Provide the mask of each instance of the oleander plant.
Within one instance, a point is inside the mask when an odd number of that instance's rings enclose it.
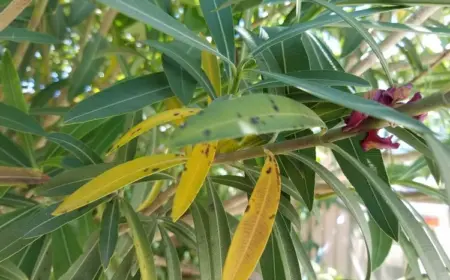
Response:
[[[342,279],[328,274],[314,259],[312,241],[302,236],[303,224],[317,217],[321,205],[337,204],[350,214],[366,244],[365,258],[361,260],[366,280],[383,265],[392,246],[399,243],[407,261],[404,279],[450,280],[450,261],[443,246],[412,203],[416,198],[450,206],[450,0],[33,0],[0,0],[0,279],[29,280],[226,279]],[[350,258],[351,252],[339,251],[340,258]]]

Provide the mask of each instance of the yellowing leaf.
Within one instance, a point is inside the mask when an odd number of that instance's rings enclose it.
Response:
[[[223,273],[223,280],[248,279],[254,270],[263,252],[271,233],[280,200],[281,184],[279,170],[275,156],[271,152],[266,151],[268,156],[262,169],[261,174],[252,193],[248,206],[237,228],[228,251]]]
[[[183,107],[183,105],[179,99],[177,99],[179,98],[175,96],[164,100],[164,104],[165,104],[167,110],[169,110],[181,108]],[[180,120],[176,120],[172,121],[178,126],[180,125],[185,121],[182,119],[178,119]]]
[[[153,254],[151,250],[151,245],[147,237],[141,222],[131,206],[127,201],[123,200],[121,202],[121,209],[125,216],[131,232],[139,266],[141,278],[139,279],[146,280],[157,280]]]
[[[152,188],[146,199],[145,199],[137,209],[138,213],[139,212],[145,209],[151,205],[156,198],[160,192],[162,185],[163,187],[164,182],[160,180],[161,181],[156,181],[152,187]]]
[[[202,51],[202,67],[214,88],[218,96],[221,96],[221,82],[219,65],[216,56],[208,52],[204,51]]]
[[[172,167],[180,164],[184,162],[186,158],[173,154],[161,154],[138,158],[117,166],[103,173],[80,188],[71,195],[66,198],[52,214],[55,215],[59,215],[79,208],[108,195],[131,183],[155,173]]]
[[[234,139],[226,139],[228,140],[223,140],[219,141],[218,146],[218,153],[227,153],[232,152],[238,150],[240,146],[238,141],[237,141]]]
[[[197,108],[177,108],[179,109],[168,110],[150,117],[132,128],[122,136],[119,140],[115,142],[109,154],[126,144],[133,139],[139,136],[153,128],[159,125],[169,122],[183,119],[187,117],[198,113],[201,110]]]
[[[204,143],[196,145],[193,150],[192,153],[187,162],[184,170],[180,179],[180,182],[177,188],[174,199],[172,213],[172,219],[176,221],[186,212],[194,200],[201,188],[205,180],[215,156],[217,145],[217,141],[210,143]]]

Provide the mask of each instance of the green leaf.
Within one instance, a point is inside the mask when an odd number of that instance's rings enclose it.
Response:
[[[412,274],[413,279],[423,279],[419,263],[419,257],[413,245],[408,239],[406,235],[402,232],[401,231],[399,238],[399,244],[401,247],[404,253],[408,263],[408,266],[411,271],[410,273]]]
[[[82,250],[77,240],[75,233],[69,224],[66,224],[51,234],[52,238],[52,245],[53,267],[53,272],[56,279],[59,279],[75,262],[82,253]]]
[[[12,166],[25,167],[31,167],[30,161],[24,153],[21,148],[20,148],[13,142],[7,137],[0,133],[0,162],[5,163]]]
[[[12,262],[8,261],[4,261],[0,263],[0,273],[1,277],[4,277],[9,280],[28,280],[28,277],[15,265]]]
[[[31,275],[29,279],[32,280],[49,279],[52,271],[52,255],[50,254],[50,250],[51,250],[53,246],[55,246],[54,240],[51,239],[50,236],[44,236],[40,238],[45,240],[43,245],[41,249],[35,266]]]
[[[309,71],[299,71],[286,73],[290,76],[298,78],[303,80],[316,82],[328,86],[356,86],[367,87],[371,85],[365,80],[356,76],[343,72],[339,71],[327,70],[313,70]],[[283,87],[284,84],[275,80],[271,79],[266,80],[262,81],[248,87],[247,90],[251,90],[262,89],[272,87]]]
[[[282,82],[296,87],[309,93],[314,96],[351,109],[364,112],[371,116],[389,121],[389,122],[396,123],[420,132],[429,133],[430,131],[427,127],[420,122],[392,108],[383,105],[374,101],[363,98],[355,95],[349,94],[343,91],[337,89],[325,87],[317,83],[298,79],[286,75],[266,72],[261,72],[261,73]]]
[[[343,44],[341,53],[340,57],[342,58],[346,57],[355,51],[360,45],[364,38],[358,33],[353,31],[352,29],[342,29],[341,32],[343,32],[343,36],[345,40]]]
[[[59,4],[53,13],[49,17],[50,29],[54,32],[52,32],[55,36],[57,38],[61,40],[65,37],[67,28],[66,17],[64,13],[64,5],[60,4]]]
[[[20,232],[21,236],[15,235],[20,238],[20,237],[27,238],[37,237],[51,232],[57,229],[71,221],[84,215],[104,201],[104,199],[92,203],[86,206],[73,211],[68,213],[57,216],[52,216],[52,214],[59,204],[57,203],[47,207],[40,210],[34,215],[26,220],[24,227]]]
[[[274,230],[269,238],[263,253],[259,261],[263,278],[265,280],[282,280],[286,279],[284,273],[283,265],[282,260],[278,246],[274,236]]]
[[[312,267],[310,258],[302,243],[300,239],[300,236],[297,235],[295,231],[291,230],[290,234],[298,260],[299,260],[301,267],[309,279],[316,280],[317,278],[316,274],[313,267]]]
[[[200,279],[203,280],[210,279],[214,279],[214,267],[212,261],[212,249],[211,244],[209,240],[211,233],[209,227],[209,220],[208,215],[205,209],[195,201],[191,205],[191,213],[193,217],[194,222],[194,226],[196,234],[197,248],[197,252],[199,260],[200,268]]]
[[[95,11],[96,7],[96,5],[92,2],[88,0],[79,0],[76,2],[72,2],[70,6],[70,11],[69,15],[67,19],[67,24],[70,28],[71,27],[75,26],[83,22],[89,15]]]
[[[309,210],[312,211],[313,204],[314,200],[314,193],[315,179],[316,178],[312,177],[312,183],[307,177],[305,173],[305,166],[301,163],[289,157],[281,155],[283,156],[278,156],[280,165],[280,169],[284,170],[289,177],[292,183],[297,189],[306,205]]]
[[[358,172],[358,168],[349,162],[334,150],[333,153],[342,171],[356,191],[362,199],[369,212],[375,221],[385,233],[395,240],[398,240],[399,226],[398,221],[391,208],[386,203],[381,195],[365,176]],[[351,138],[338,141],[335,144],[358,160],[358,161],[367,166],[368,164],[365,154],[360,145],[361,137],[356,136]]]
[[[96,58],[98,53],[107,47],[108,42],[101,35],[97,34],[92,37],[92,38],[87,44],[83,52],[82,60],[75,70],[70,81],[70,87],[69,85],[68,95],[69,99],[71,99],[84,92],[85,92],[85,87],[90,84],[98,73],[102,64],[104,63],[105,59],[103,58]]]
[[[159,225],[159,230],[161,234],[165,249],[164,248],[167,264],[168,280],[175,280],[182,279],[180,262],[179,260],[177,251],[170,238],[167,232],[164,228],[163,226]]]
[[[123,132],[125,130],[123,129],[126,119],[126,115],[119,116],[113,117],[109,120],[103,124],[90,134],[94,136],[87,143],[98,155],[102,155],[106,153],[110,149],[112,145]]]
[[[446,5],[450,4],[450,0],[389,0],[391,1],[387,2],[384,0],[338,0],[336,4],[343,5],[351,5],[372,4],[394,5],[409,5],[413,6],[420,5],[437,5],[439,6]]]
[[[121,200],[120,207],[121,205],[121,212],[125,215],[132,234],[134,246],[136,251],[141,277],[149,280],[154,279],[156,280],[156,273],[152,250],[151,249],[151,245],[144,230],[143,226],[137,215],[127,201]]]
[[[46,133],[35,119],[29,116],[25,113],[13,107],[7,105],[3,103],[0,103],[0,126],[2,126],[14,130],[26,133],[29,133],[42,136],[46,134]]]
[[[2,88],[4,96],[4,103],[8,105],[16,108],[23,112],[28,113],[28,106],[23,95],[19,77],[14,65],[10,52],[6,51],[2,56],[1,65],[1,72]]]
[[[188,28],[153,4],[149,1],[133,0],[124,1],[122,0],[101,0],[98,1],[109,6],[132,18],[143,22],[151,26],[155,29],[165,33],[173,37],[178,40],[196,48],[210,52],[220,57],[230,64],[234,63],[224,56],[204,40],[199,38],[195,33],[188,29]]]
[[[321,27],[326,25],[344,21],[339,15],[324,15],[310,21],[293,25],[289,28],[266,41],[251,52],[254,56],[272,46],[291,38],[297,36],[302,33],[308,30],[315,28]],[[350,13],[349,12],[347,16],[355,18],[373,15],[378,13],[387,12],[401,8],[404,8],[401,6],[393,6],[391,7],[383,7],[371,8]]]
[[[95,279],[95,276],[101,267],[100,254],[99,256],[98,244],[99,240],[98,236],[98,232],[94,232],[89,238],[84,247],[83,252],[65,274],[59,279],[62,280]]]
[[[119,206],[117,200],[113,200],[107,204],[103,214],[100,228],[100,237],[99,246],[101,261],[105,270],[109,266],[110,260],[115,250],[118,238],[118,226],[120,215]]]
[[[193,97],[197,84],[197,80],[190,75],[186,70],[170,57],[164,54],[162,58],[163,68],[170,86],[176,96],[181,100],[183,104],[188,105]],[[199,53],[195,52],[193,54],[189,54],[191,50],[196,50],[191,47],[187,52],[188,55],[193,55],[195,56]]]
[[[63,116],[71,109],[68,107],[48,107],[44,108],[30,108],[29,114],[33,116],[51,116],[49,115],[58,116]]]
[[[438,140],[431,134],[425,136],[425,138],[428,143],[430,148],[434,155],[436,162],[438,166],[447,191],[447,204],[450,204],[450,172],[448,171],[448,167],[450,163],[450,148],[446,145]]]
[[[217,9],[227,0],[200,0],[200,6],[201,8],[208,27],[214,41],[218,49],[223,56],[227,57],[230,62],[235,62],[234,30],[234,26],[232,12],[231,7],[224,8],[219,10]]]
[[[185,245],[192,249],[196,249],[196,236],[195,232],[192,227],[191,227],[182,221],[177,221],[176,223],[172,222],[170,218],[161,218],[164,227],[168,230],[175,234],[175,235],[180,242]]]
[[[132,247],[131,248],[125,256],[112,277],[111,280],[128,280],[130,275],[131,275],[131,269],[133,264],[133,260],[135,256],[135,253]]]
[[[17,265],[17,267],[29,277],[30,277],[37,262],[40,253],[43,248],[44,243],[46,238],[47,237],[43,236],[18,253],[13,256],[9,259]]]
[[[210,240],[211,252],[213,271],[215,275],[214,279],[222,279],[222,270],[231,241],[230,231],[226,214],[225,210],[221,201],[209,177],[206,183],[208,190],[208,195],[209,199],[212,203],[211,211],[209,211],[209,219],[210,232],[215,234],[210,235]]]
[[[334,145],[330,145],[332,149],[337,151],[359,170],[371,183],[383,197],[386,202],[391,208],[397,217],[402,227],[407,234],[416,249],[425,268],[430,278],[435,279],[450,279],[449,275],[432,243],[421,225],[403,203],[385,182],[381,179],[369,168],[365,166],[343,150]]]
[[[283,73],[287,73],[310,69],[308,60],[308,56],[304,47],[301,39],[295,37],[290,39],[273,46],[270,48],[283,72]],[[286,27],[264,27],[262,31],[267,32],[268,38],[274,37],[281,32],[287,29]]]
[[[362,232],[368,254],[367,270],[366,275],[366,279],[370,279],[371,269],[372,245],[372,241],[369,226],[367,221],[365,215],[360,206],[360,198],[343,184],[332,172],[328,170],[320,164],[313,160],[301,154],[289,153],[288,155],[301,161],[315,171],[334,191],[348,209],[357,222]]]
[[[374,271],[383,264],[390,251],[392,244],[392,239],[382,231],[378,225],[370,218],[369,224],[372,240],[372,271]]]
[[[355,29],[365,40],[380,61],[381,64],[391,85],[393,84],[393,79],[392,81],[391,73],[389,70],[388,64],[382,52],[377,43],[369,32],[361,26],[361,24],[351,14],[346,12],[339,7],[333,4],[323,0],[310,0],[326,8],[340,16],[343,20]]]
[[[39,108],[43,107],[53,98],[54,98],[56,92],[67,86],[69,84],[69,80],[67,79],[63,79],[56,82],[54,82],[46,86],[45,88],[34,94],[33,99],[32,97],[30,108]]]
[[[48,34],[36,32],[23,28],[18,28],[10,26],[0,32],[0,40],[10,41],[15,42],[28,42],[38,44],[59,44],[60,40]]]
[[[274,228],[275,236],[280,252],[280,256],[282,260],[284,270],[284,274],[287,279],[302,279],[300,269],[300,267],[295,250],[291,250],[294,246],[293,242],[290,236],[290,229],[284,220],[282,216],[278,215],[276,217]]]
[[[170,145],[178,147],[201,142],[207,142],[222,139],[236,138],[248,135],[270,133],[304,128],[319,127],[326,126],[314,112],[302,104],[285,97],[272,95],[259,94],[255,94],[233,99],[214,102],[200,113],[187,119],[185,127],[181,128],[174,132]]]
[[[1,199],[0,197],[0,205],[8,206],[14,208],[18,208],[31,206],[35,206],[37,204],[34,200],[28,199],[20,195],[12,194],[14,193],[8,192],[10,193],[5,193]]]
[[[173,96],[164,73],[156,73],[122,81],[92,96],[74,106],[65,117],[65,123],[78,123],[120,115],[138,110],[144,107]]]
[[[59,145],[69,152],[78,159],[79,159],[81,163],[86,164],[97,164],[102,162],[101,158],[89,147],[81,141],[67,134],[61,133],[52,133],[47,135],[47,139]]]
[[[209,94],[213,99],[217,97],[217,94],[214,89],[210,81],[207,76],[204,72],[201,67],[201,61],[197,59],[197,56],[191,56],[186,53],[186,49],[189,48],[184,44],[179,42],[163,43],[153,40],[148,40],[143,42],[152,47],[171,58],[187,71]]]

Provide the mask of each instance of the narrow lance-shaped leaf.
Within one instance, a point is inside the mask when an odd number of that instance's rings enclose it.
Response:
[[[168,154],[166,155],[158,155],[143,157],[125,163],[117,166],[103,173],[91,181],[84,185],[64,200],[54,212],[53,215],[59,215],[79,208],[108,195],[127,185],[156,172],[164,170],[180,164],[185,161],[185,158],[172,154]]]
[[[366,176],[373,185],[383,197],[387,203],[391,208],[399,220],[403,228],[414,245],[427,272],[430,278],[437,279],[450,279],[450,277],[439,256],[435,248],[421,225],[398,197],[383,180],[378,177],[370,168],[365,166],[336,145],[330,145],[332,149],[336,150],[352,164],[365,176]]]
[[[369,225],[372,238],[372,253],[373,251],[372,260],[372,269],[373,271],[379,267],[384,262],[390,251],[392,244],[392,239],[382,231],[378,225],[371,219],[369,221]]]
[[[284,271],[285,278],[295,280],[295,279],[302,280],[301,274],[300,267],[295,250],[291,250],[294,246],[290,234],[289,234],[291,230],[287,224],[282,216],[278,214],[276,217],[274,228],[275,236],[280,252],[280,256],[282,260]]]
[[[29,30],[25,28],[19,28],[10,26],[0,32],[0,40],[10,41],[19,43],[22,42],[27,42],[39,44],[57,44],[61,42],[58,39],[48,34],[36,32]]]
[[[52,271],[52,261],[53,257],[51,253],[50,253],[53,246],[55,246],[52,239],[48,234],[47,236],[40,237],[45,239],[45,240],[40,252],[32,273],[29,279],[30,280],[49,279]]]
[[[144,280],[157,280],[155,266],[153,256],[151,249],[151,245],[148,239],[141,222],[137,215],[127,201],[121,200],[120,207],[121,205],[121,210],[125,216],[130,227],[131,232],[136,253],[140,270],[141,278]]]
[[[209,215],[210,231],[212,233],[210,237],[211,239],[211,249],[213,269],[215,277],[214,279],[221,279],[223,266],[225,262],[226,255],[231,242],[230,231],[226,214],[225,210],[212,182],[208,178],[207,182],[208,190],[208,195],[209,199],[212,203],[213,212],[212,210]]]
[[[1,277],[5,277],[5,279],[12,280],[28,280],[28,278],[15,264],[8,260],[1,263],[0,264],[0,273]]]
[[[66,224],[59,229],[51,233],[52,239],[52,251],[53,271],[54,275],[57,279],[67,272],[70,267],[75,263],[78,258],[83,252],[80,246],[75,233],[70,224]]]
[[[264,251],[259,261],[260,266],[262,275],[264,280],[285,280],[284,270],[280,251],[277,244],[274,231],[273,231],[269,238],[269,239],[264,249]]]
[[[143,42],[159,51],[165,54],[171,58],[183,67],[192,77],[196,79],[198,83],[202,86],[212,99],[216,98],[217,94],[209,79],[201,68],[201,61],[197,61],[194,57],[190,57],[186,55],[186,51],[183,49],[187,47],[180,42],[162,43],[158,41],[152,40],[148,40]]]
[[[363,234],[364,239],[368,255],[366,276],[365,279],[370,279],[371,271],[372,241],[370,231],[365,215],[360,206],[361,201],[359,197],[342,183],[332,172],[328,170],[320,164],[313,160],[301,154],[293,153],[289,153],[289,157],[290,156],[297,159],[305,164],[315,171],[335,192],[343,202],[346,206],[357,222]]]
[[[15,185],[24,185],[39,184],[47,182],[51,178],[46,175],[40,172],[33,169],[23,168],[12,167],[8,167],[0,166],[0,186]]]
[[[222,92],[221,85],[221,80],[220,69],[218,61],[216,56],[210,53],[203,51],[201,54],[202,68],[211,82],[212,86],[214,87],[215,91],[217,93],[217,97],[222,95],[221,90]]]
[[[299,237],[296,232],[292,230],[290,233],[291,238],[293,242],[294,248],[296,252],[297,256],[298,259],[302,268],[302,272],[303,270],[309,279],[315,280],[318,278],[317,277],[313,267],[312,266],[310,258],[300,239],[300,235]]]
[[[265,72],[259,71],[267,76],[305,91],[316,97],[327,100],[328,101],[351,109],[357,111],[364,112],[371,116],[386,120],[390,122],[399,124],[417,131],[425,133],[429,133],[431,131],[427,127],[420,122],[390,107],[385,106],[377,102],[353,95],[337,89],[326,87],[314,82],[307,81],[281,74]]]
[[[118,225],[120,216],[119,207],[117,200],[113,200],[107,204],[106,208],[102,216],[102,220],[100,228],[100,236],[99,245],[100,257],[105,270],[109,265],[110,260],[115,250],[118,238]]]
[[[21,167],[30,167],[31,165],[30,161],[21,149],[10,139],[2,134],[0,134],[0,162],[6,163],[9,165]]]
[[[90,279],[95,279],[97,273],[101,266],[100,257],[98,247],[98,232],[94,232],[89,238],[86,243],[82,254],[69,269],[59,280],[67,280]]]
[[[450,174],[448,171],[448,167],[450,163],[450,148],[439,141],[432,135],[430,134],[425,136],[426,141],[429,143],[430,148],[433,153],[441,174],[447,191],[447,202],[450,206]]]
[[[126,1],[120,0],[99,0],[104,4],[108,5],[113,8],[133,18],[141,21],[160,31],[172,36],[176,39],[199,49],[208,51],[215,54],[223,59],[230,64],[234,64],[228,58],[209,45],[206,41],[199,38],[196,34],[171,16],[164,12],[154,4],[149,1],[133,0]]]
[[[173,220],[176,221],[188,210],[201,188],[205,180],[215,156],[217,148],[217,141],[214,142],[199,144],[195,146],[186,164],[176,191],[173,204],[172,213],[171,215]]]
[[[36,120],[32,117],[21,111],[20,110],[0,102],[0,127],[5,127],[16,131],[33,134],[41,136],[44,136],[46,133]]]
[[[91,148],[81,141],[67,134],[61,133],[52,133],[47,136],[48,140],[56,143],[68,151],[79,160],[82,164],[98,164],[102,162],[100,156],[95,153]]]
[[[230,61],[234,63],[235,61],[234,31],[233,17],[231,7],[224,8],[219,10],[217,9],[227,0],[201,0],[200,5],[205,19],[214,41],[217,46],[219,51]],[[231,76],[231,71],[229,73]]]
[[[190,75],[183,67],[170,57],[163,53],[162,60],[163,68],[168,80],[170,87],[176,96],[186,105],[190,103],[194,94],[197,84],[197,80]],[[192,47],[185,53],[189,56],[196,56],[198,51]]]
[[[90,97],[75,105],[65,116],[65,123],[80,123],[92,120],[105,118],[124,114],[130,112],[136,111],[144,107],[173,96],[164,73],[155,73],[122,81]]]
[[[179,260],[177,251],[170,238],[166,230],[163,226],[159,225],[159,231],[160,231],[165,248],[165,254],[167,262],[168,280],[180,280],[182,279],[180,262]]]
[[[179,147],[184,145],[223,139],[236,138],[248,135],[260,134],[277,132],[298,129],[316,127],[325,127],[325,125],[317,115],[310,109],[304,105],[291,99],[285,97],[265,94],[253,94],[230,100],[225,100],[214,102],[202,111],[202,113],[188,118],[184,127],[174,132],[170,145]]]
[[[133,139],[147,132],[153,128],[165,123],[183,119],[189,116],[194,115],[201,111],[200,109],[196,108],[179,108],[177,109],[167,110],[157,114],[148,118],[144,121],[135,126],[128,131],[118,140],[114,143],[112,148],[109,153],[110,154],[119,148],[126,144]]]
[[[250,198],[248,206],[237,228],[232,240],[227,256],[223,272],[223,279],[247,279],[252,273],[257,264],[272,231],[272,227],[277,213],[281,190],[281,185],[279,169],[274,155],[266,150],[267,157],[260,176],[257,182],[254,190]]]
[[[210,239],[211,234],[214,234],[210,231],[209,224],[209,218],[207,212],[199,203],[195,202],[191,206],[191,212],[193,217],[195,233],[196,233],[197,251],[199,260],[200,270],[200,279],[205,280],[214,279],[214,270],[212,258],[212,249]]]

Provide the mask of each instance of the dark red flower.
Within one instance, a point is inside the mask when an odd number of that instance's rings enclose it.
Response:
[[[394,108],[402,104],[401,101],[405,100],[410,94],[413,86],[409,83],[408,85],[399,87],[392,87],[386,90],[381,90],[381,89],[370,91],[365,94],[365,98],[373,100],[387,106]],[[392,136],[385,138],[378,136],[378,130],[370,130],[365,138],[361,141],[361,145],[364,150],[367,151],[374,148],[381,149],[395,149],[399,147],[399,144],[392,141]],[[361,112],[353,111],[348,118],[344,119],[346,125],[343,129],[344,132],[352,131],[356,131],[360,126],[369,116]],[[422,97],[419,91],[406,103],[411,103],[421,99]],[[426,113],[413,117],[419,120],[423,121],[427,115]]]
[[[400,144],[398,143],[394,143],[392,140],[393,135],[386,138],[383,138],[378,135],[378,130],[372,130],[368,131],[367,135],[361,142],[361,146],[365,152],[366,151],[376,148],[377,149],[395,149],[399,148]]]

